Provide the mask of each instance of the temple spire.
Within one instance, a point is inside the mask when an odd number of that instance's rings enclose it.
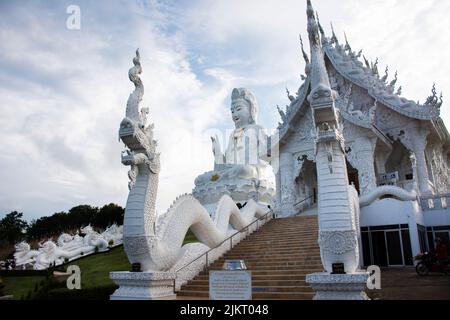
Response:
[[[317,24],[315,13],[310,0],[307,0],[307,4],[308,32],[310,44],[311,70],[311,93],[308,98],[308,99],[312,106],[316,105],[329,104],[333,102],[333,97],[330,82],[326,68],[324,57],[320,40],[318,22]]]
[[[304,49],[304,45],[303,42],[302,37],[300,34],[299,36],[301,47],[302,52],[303,56],[304,59],[306,64],[309,64],[310,62],[309,58],[307,54]]]
[[[316,14],[318,26],[322,39],[323,41],[325,38],[325,33],[323,28],[320,22],[319,15],[317,11],[316,10]]]
[[[332,33],[332,35],[331,42],[336,44],[337,46],[339,43],[339,42],[334,30],[334,27],[332,22],[330,22]]]
[[[348,50],[350,54],[352,51],[352,49],[349,43],[346,33],[344,31],[345,42],[346,42],[345,46],[345,50]]]
[[[316,46],[320,46],[319,26],[318,25],[315,16],[315,12],[313,8],[310,0],[307,0],[307,9],[308,25],[307,27],[309,36],[310,44]]]

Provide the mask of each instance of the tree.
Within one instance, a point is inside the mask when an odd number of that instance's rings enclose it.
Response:
[[[23,214],[16,211],[13,211],[5,216],[0,222],[0,239],[10,244],[14,244],[24,239],[24,232],[28,225],[27,222],[22,219]]]
[[[4,296],[4,285],[1,278],[0,279],[0,297]]]
[[[123,225],[124,213],[124,209],[116,204],[111,203],[111,204],[106,205],[101,208],[98,213],[95,217],[93,224],[96,228],[104,229],[111,225],[115,223],[119,225]]]
[[[88,225],[93,223],[99,211],[97,207],[93,207],[89,205],[79,205],[69,210],[69,223],[74,226],[79,228],[80,227]]]

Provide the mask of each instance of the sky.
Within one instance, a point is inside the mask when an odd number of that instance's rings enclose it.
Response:
[[[233,125],[229,111],[231,91],[236,87],[247,87],[255,93],[259,106],[259,123],[270,131],[276,128],[280,120],[275,106],[288,104],[285,87],[294,92],[300,87],[305,65],[300,50],[298,35],[306,39],[306,0],[195,0],[183,1],[132,0],[67,1],[61,0],[0,0],[0,131],[2,151],[0,155],[0,218],[14,210],[22,212],[27,220],[67,210],[79,204],[100,206],[113,202],[125,207],[128,190],[127,168],[120,163],[123,144],[118,141],[118,127],[125,114],[126,101],[134,88],[128,77],[135,49],[140,49],[145,91],[142,105],[150,108],[149,120],[155,124],[155,132],[162,163],[157,202],[158,214],[164,213],[178,195],[191,192],[196,176],[213,168],[210,136],[218,134],[223,146]],[[331,32],[330,21],[342,43],[345,32],[354,51],[361,49],[367,58],[374,61],[378,56],[381,70],[389,65],[391,79],[397,69],[405,98],[423,102],[430,94],[433,83],[445,94],[441,117],[450,129],[450,112],[445,97],[450,94],[450,38],[446,33],[450,28],[450,20],[446,16],[450,9],[450,1],[428,0],[312,0],[328,36]],[[73,11],[66,12],[70,4],[80,8],[80,28],[72,29]]]

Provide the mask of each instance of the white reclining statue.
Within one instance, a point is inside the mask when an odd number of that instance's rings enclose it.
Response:
[[[84,238],[77,233],[73,236],[67,233],[62,233],[58,238],[56,243],[51,240],[47,240],[43,244],[39,244],[39,250],[31,250],[30,246],[27,242],[22,242],[16,245],[14,256],[16,266],[24,268],[31,266],[36,270],[41,270],[46,269],[53,265],[59,265],[72,260],[97,252],[103,252],[108,250],[110,241],[113,247],[122,243],[122,226],[113,225],[108,228],[101,234],[97,232],[89,225],[81,229],[81,233],[84,234]]]
[[[22,242],[15,245],[15,251],[14,255],[15,265],[18,266],[22,266],[26,267],[26,265],[33,265],[35,260],[35,256],[39,255],[39,251],[35,250],[31,250],[30,246],[27,242]]]

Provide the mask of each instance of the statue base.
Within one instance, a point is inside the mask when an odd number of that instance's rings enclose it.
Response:
[[[306,283],[310,284],[312,288],[316,293],[314,300],[369,300],[368,296],[366,295],[365,290],[367,287],[367,282],[369,275],[367,272],[359,272],[352,274],[340,274],[318,273],[309,274],[306,278]]]
[[[174,280],[176,276],[175,273],[167,272],[110,272],[110,279],[114,281],[119,287],[110,297],[110,300],[172,300],[176,299],[176,295],[174,292]]]
[[[211,181],[202,184],[196,185],[193,191],[194,197],[203,205],[207,205],[216,203],[221,199],[223,195],[228,194],[235,202],[243,204],[249,200],[252,199],[257,202],[269,204],[272,204],[275,194],[275,190],[273,186],[269,181],[263,180],[239,179],[223,179],[218,181]]]

